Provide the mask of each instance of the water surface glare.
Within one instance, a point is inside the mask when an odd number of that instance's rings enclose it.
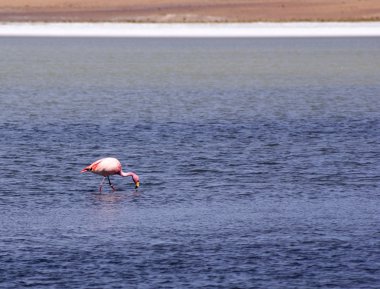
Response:
[[[4,38],[0,40],[0,158],[3,170],[0,182],[0,288],[354,288],[380,288],[380,161],[380,38],[260,39],[182,39]],[[90,174],[78,174],[83,167],[103,156],[116,156],[127,170],[133,170],[141,176],[141,187],[136,191],[130,179],[111,177],[118,190],[114,193],[106,187],[102,194],[97,192],[101,177]]]

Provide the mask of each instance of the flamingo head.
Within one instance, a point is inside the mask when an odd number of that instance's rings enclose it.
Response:
[[[140,186],[139,177],[137,174],[133,174],[132,177],[133,182],[135,183],[135,187],[136,189]]]

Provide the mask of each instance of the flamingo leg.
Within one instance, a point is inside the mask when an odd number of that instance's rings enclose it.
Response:
[[[99,191],[100,193],[102,191],[102,187],[106,177],[105,176],[100,184]]]
[[[109,184],[113,190],[113,191],[117,190],[115,188],[112,184],[110,180],[109,176],[107,176]]]

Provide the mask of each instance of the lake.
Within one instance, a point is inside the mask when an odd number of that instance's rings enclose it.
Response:
[[[245,39],[155,38],[2,38],[0,42],[0,158],[3,169],[0,185],[0,288],[348,288],[380,288],[380,38],[249,38]],[[136,191],[130,178],[110,177],[117,189],[114,193],[106,184],[102,193],[97,192],[101,177],[93,174],[80,174],[80,170],[94,161],[105,156],[118,157],[125,171],[134,171],[140,175],[141,187]]]

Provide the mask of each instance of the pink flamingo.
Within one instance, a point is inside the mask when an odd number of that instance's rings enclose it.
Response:
[[[104,177],[101,183],[99,189],[101,193],[103,184],[107,177],[110,186],[115,192],[115,188],[111,182],[109,176],[118,174],[119,175],[125,177],[131,176],[135,184],[136,189],[140,186],[139,180],[139,176],[131,171],[126,173],[122,171],[121,164],[118,159],[109,157],[108,158],[104,158],[96,161],[90,165],[81,170],[81,173],[86,172],[91,172],[95,174],[101,175]]]

